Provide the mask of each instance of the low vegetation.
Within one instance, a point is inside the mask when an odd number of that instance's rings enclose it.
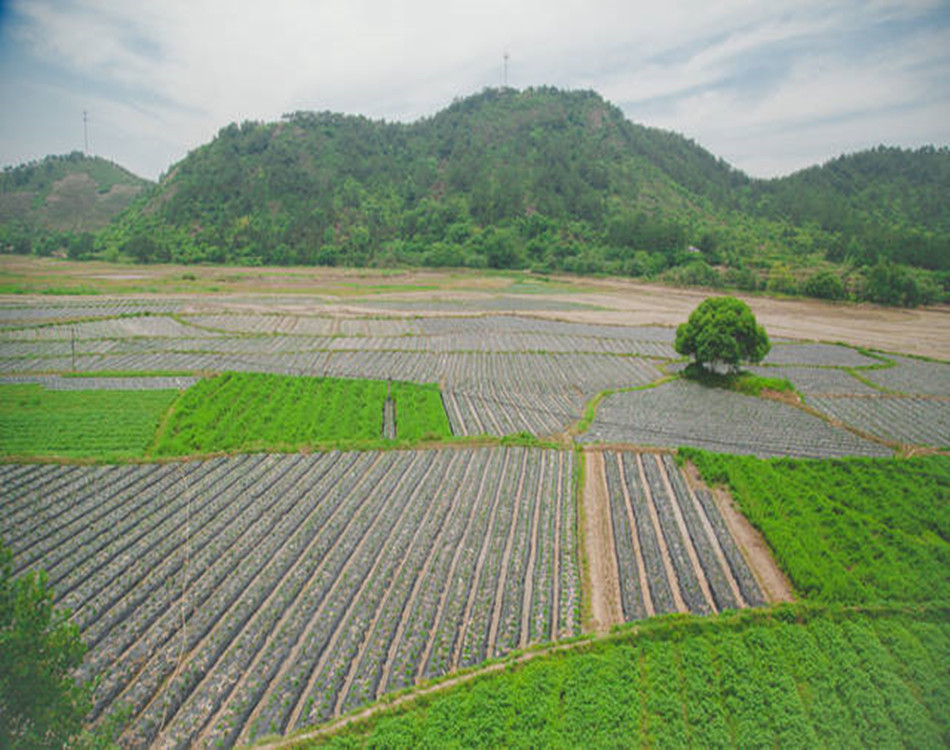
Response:
[[[916,617],[889,611],[840,611],[798,606],[769,611],[748,610],[715,618],[662,618],[572,651],[553,653],[412,702],[355,724],[334,735],[298,741],[297,746],[362,747],[514,746],[521,747],[736,747],[945,746],[950,736],[946,666],[950,645],[950,630],[943,610],[929,610]]]
[[[0,456],[27,456],[111,460],[142,456],[152,441],[162,415],[178,395],[176,390],[126,391],[88,390],[84,391],[65,391],[51,390],[35,384],[0,385]]]
[[[778,561],[802,596],[814,601],[849,603],[948,601],[950,594],[947,572],[950,561],[950,508],[946,505],[950,487],[950,457],[938,455],[899,460],[877,459],[851,459],[828,461],[785,459],[764,460],[743,456],[713,454],[685,448],[680,454],[696,464],[706,481],[725,484],[748,519],[764,534]]]
[[[157,456],[187,455],[202,453],[268,450],[291,451],[318,446],[354,447],[379,445],[383,435],[384,407],[387,397],[386,381],[303,377],[248,373],[226,373],[215,377],[202,380],[181,396],[156,441],[154,452]],[[437,440],[452,437],[437,386],[400,383],[392,387],[397,439],[401,441]]]

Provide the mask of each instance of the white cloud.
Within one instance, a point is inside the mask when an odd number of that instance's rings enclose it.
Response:
[[[178,158],[232,120],[271,119],[294,109],[331,109],[394,119],[411,119],[438,111],[456,97],[502,82],[502,51],[511,51],[510,84],[592,88],[624,108],[633,119],[683,132],[740,166],[756,172],[766,163],[792,163],[792,153],[815,162],[832,155],[812,138],[796,144],[793,133],[818,132],[821,123],[834,119],[845,149],[879,127],[878,139],[901,144],[904,134],[930,132],[932,140],[947,143],[947,127],[934,119],[928,128],[894,117],[897,106],[929,118],[939,115],[950,75],[947,19],[930,33],[914,24],[941,11],[940,1],[882,2],[798,0],[788,7],[746,0],[651,2],[612,0],[529,0],[517,3],[500,0],[272,0],[268,2],[197,0],[133,3],[122,0],[23,0],[13,6],[13,33],[26,54],[46,71],[61,71],[63,96],[95,110],[100,135],[119,138],[123,151],[114,156],[153,177],[169,166],[158,158]],[[6,107],[0,117],[3,145],[23,126],[15,118],[29,115]],[[871,54],[856,43],[866,31],[872,39],[888,38],[886,48]],[[865,117],[846,138],[848,118]],[[776,157],[780,145],[789,158]],[[144,141],[136,152],[135,134]]]

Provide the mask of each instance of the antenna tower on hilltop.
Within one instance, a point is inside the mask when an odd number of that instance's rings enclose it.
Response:
[[[84,155],[88,156],[89,149],[88,144],[88,131],[87,127],[88,113],[84,108],[83,113],[84,139]]]
[[[505,89],[508,87],[508,68],[509,54],[507,50],[505,50],[503,55],[504,61],[504,77],[503,79]]]

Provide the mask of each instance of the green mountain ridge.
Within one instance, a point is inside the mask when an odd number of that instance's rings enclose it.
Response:
[[[407,125],[327,112],[296,112],[270,123],[246,122],[223,127],[212,141],[190,152],[97,236],[95,250],[102,257],[129,256],[141,262],[384,266],[465,266],[659,277],[674,282],[839,298],[845,296],[908,305],[941,300],[950,285],[950,218],[944,204],[950,181],[950,149],[930,147],[914,151],[886,147],[842,157],[783,178],[755,180],[681,135],[633,123],[595,92],[503,88],[459,99],[438,113]]]
[[[95,232],[105,227],[151,184],[111,161],[98,157],[90,157],[76,151],[66,155],[45,157],[45,159],[6,169],[0,174],[0,244],[6,244],[16,252],[29,252],[37,242],[37,250],[51,249],[76,238],[69,236]],[[92,245],[90,236],[83,244],[87,247]]]

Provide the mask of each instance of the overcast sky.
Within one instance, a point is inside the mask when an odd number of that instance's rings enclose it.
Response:
[[[5,165],[84,148],[83,111],[87,110],[89,150],[152,180],[231,121],[274,120],[292,110],[331,110],[405,122],[436,113],[453,100],[504,83],[503,52],[509,52],[508,84],[517,88],[545,85],[595,90],[623,110],[631,121],[678,131],[753,176],[776,176],[880,143],[909,147],[950,144],[950,1],[748,0],[390,0],[0,0],[0,164]]]

